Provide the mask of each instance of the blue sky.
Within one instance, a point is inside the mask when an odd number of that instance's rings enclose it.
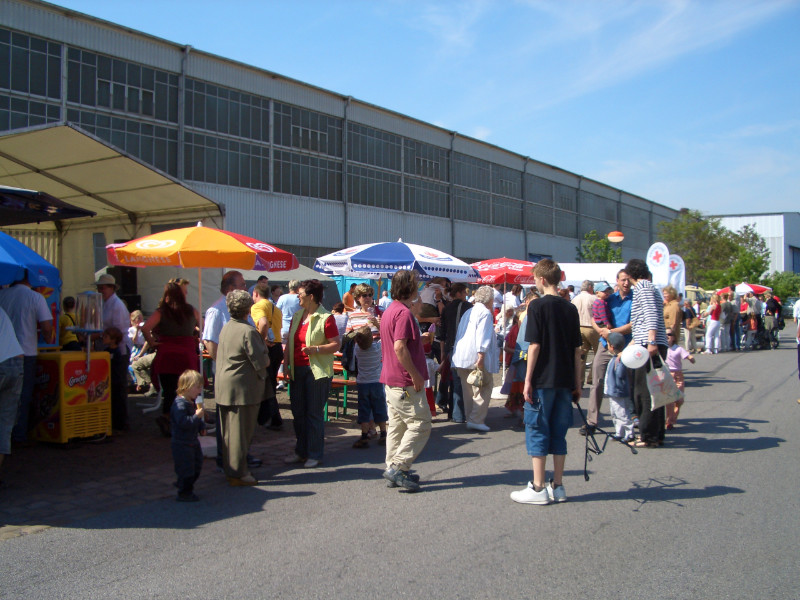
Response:
[[[273,1],[147,0],[59,0],[57,4],[198,49],[243,62],[396,111],[534,158],[675,208],[687,207],[715,214],[800,211],[800,0],[550,0],[374,1],[300,0]]]

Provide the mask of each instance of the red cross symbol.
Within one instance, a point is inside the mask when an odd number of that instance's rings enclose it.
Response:
[[[671,270],[675,271],[678,267],[678,263],[674,260],[670,262],[670,266]]]
[[[663,257],[663,255],[658,251],[656,251],[653,255],[652,257],[655,262],[660,264]]]

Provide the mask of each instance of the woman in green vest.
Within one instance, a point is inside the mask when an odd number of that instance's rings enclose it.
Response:
[[[290,401],[297,441],[294,454],[287,459],[287,463],[302,463],[305,468],[316,468],[323,459],[324,433],[324,407],[327,400],[333,375],[334,353],[340,349],[339,335],[334,316],[321,306],[323,291],[323,286],[317,279],[303,281],[298,288],[298,297],[300,308],[292,317],[284,363],[290,379]]]

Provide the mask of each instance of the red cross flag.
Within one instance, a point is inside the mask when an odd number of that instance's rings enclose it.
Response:
[[[652,274],[652,280],[654,285],[660,289],[669,284],[669,267],[670,257],[669,252],[665,244],[660,242],[656,242],[648,249],[646,261],[648,267]]]

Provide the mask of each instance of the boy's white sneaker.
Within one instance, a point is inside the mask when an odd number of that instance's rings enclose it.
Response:
[[[551,479],[548,483],[546,490],[549,498],[551,502],[557,502],[559,503],[568,501],[563,484],[558,486],[553,487],[553,480]]]
[[[511,492],[510,496],[512,500],[518,503],[541,505],[547,505],[551,503],[551,499],[548,493],[548,489],[544,488],[538,492],[535,491],[531,482],[529,482],[527,487],[523,490]]]

